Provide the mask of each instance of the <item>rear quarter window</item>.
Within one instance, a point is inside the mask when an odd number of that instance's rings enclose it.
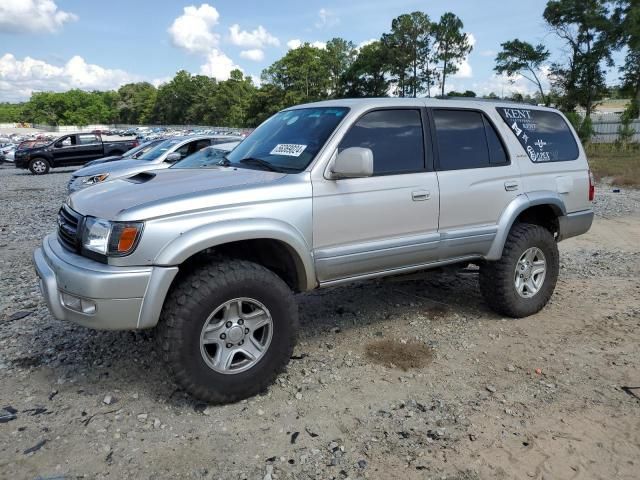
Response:
[[[562,116],[555,112],[516,107],[497,107],[498,113],[511,130],[527,153],[532,162],[542,162],[569,161],[577,159],[579,155],[579,150],[573,133]]]

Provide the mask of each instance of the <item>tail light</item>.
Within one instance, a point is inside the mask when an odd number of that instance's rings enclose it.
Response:
[[[588,197],[590,202],[594,201],[595,195],[595,182],[593,173],[589,170],[589,190]]]
[[[133,141],[133,147],[137,147],[139,144],[138,140],[137,139]]]

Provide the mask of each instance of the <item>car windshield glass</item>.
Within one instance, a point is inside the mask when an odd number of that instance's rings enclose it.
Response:
[[[144,160],[148,161],[155,160],[174,146],[179,143],[185,139],[170,139],[162,142],[138,158],[138,160]]]
[[[159,141],[154,141],[156,142],[151,141],[153,142],[149,142],[143,143],[125,152],[123,156],[130,157],[135,155],[139,155],[151,149],[151,148],[159,143]]]
[[[264,122],[235,149],[226,156],[226,164],[237,167],[269,170],[265,162],[273,166],[272,170],[282,171],[294,173],[304,170],[315,157],[331,134],[346,115],[349,109],[344,107],[317,107],[290,110],[279,112]]]
[[[178,162],[170,168],[200,168],[213,167],[218,165],[225,155],[229,153],[229,149],[221,149],[210,146],[204,148],[193,154]]]

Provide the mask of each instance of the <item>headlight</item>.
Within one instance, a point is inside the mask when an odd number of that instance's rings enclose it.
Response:
[[[101,173],[103,174],[99,174],[87,177],[81,182],[85,185],[92,185],[103,182],[104,181],[109,177],[109,173]]]
[[[106,256],[123,256],[129,254],[134,250],[143,228],[143,223],[139,222],[112,222],[93,217],[86,217],[82,238],[82,243],[83,249]]]

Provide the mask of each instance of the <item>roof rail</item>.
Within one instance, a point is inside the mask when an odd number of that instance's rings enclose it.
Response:
[[[434,98],[444,100],[454,100],[473,101],[493,103],[499,102],[519,104],[526,105],[536,105],[529,103],[510,99],[492,98],[473,97],[459,96],[438,95]]]

